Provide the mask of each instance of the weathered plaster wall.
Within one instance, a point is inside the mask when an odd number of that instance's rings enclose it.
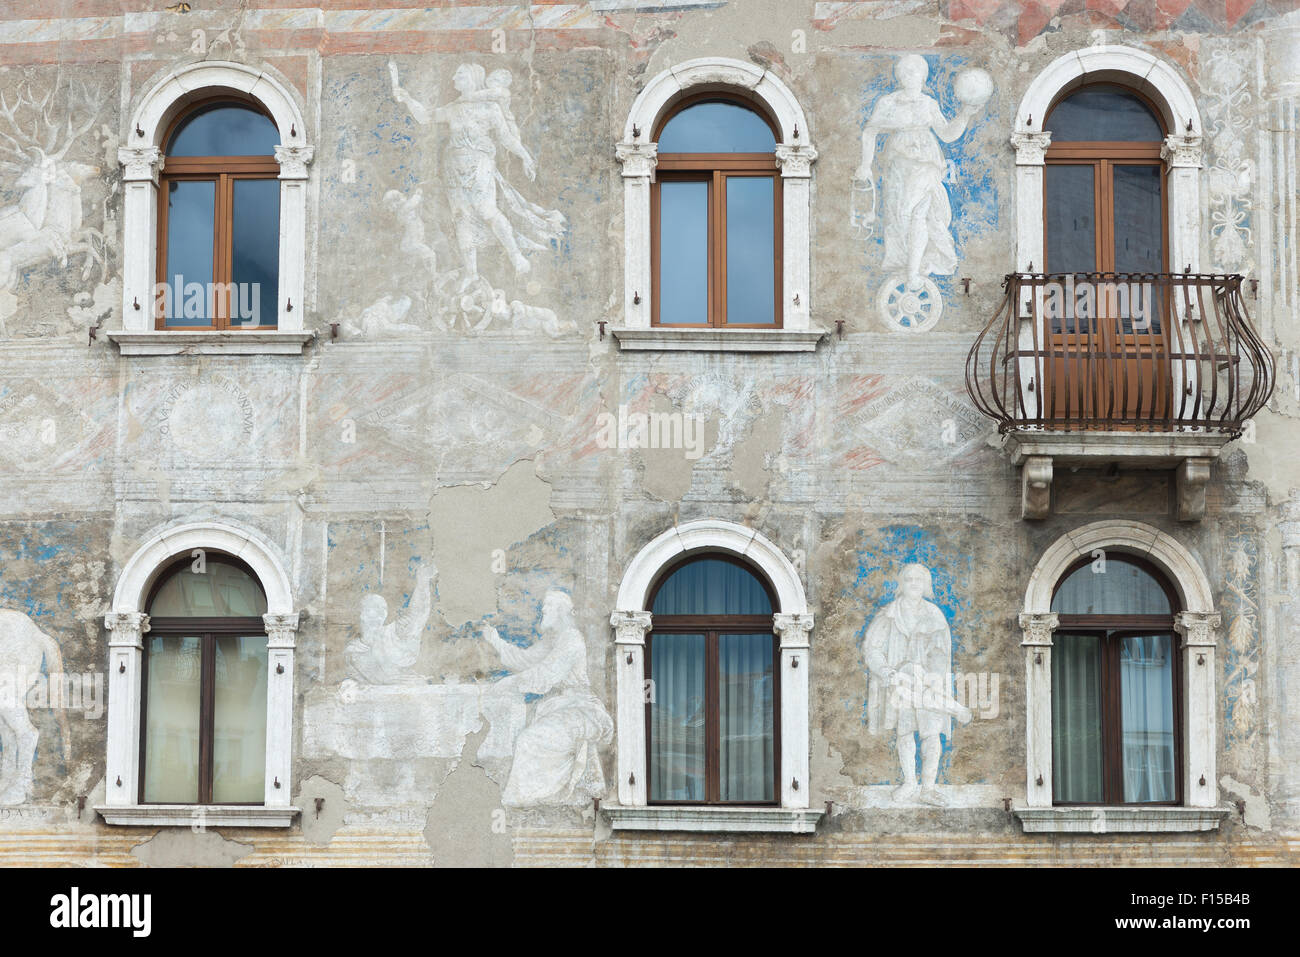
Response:
[[[0,798],[0,861],[121,864],[506,863],[1015,861],[1256,863],[1293,861],[1300,810],[1300,605],[1300,484],[1296,144],[1300,17],[1290,4],[1117,3],[1103,11],[1074,4],[642,0],[401,8],[350,0],[293,8],[214,0],[177,12],[82,0],[55,5],[18,0],[0,18],[0,87],[18,119],[0,130],[67,158],[42,180],[33,146],[0,158],[0,605],[54,639],[66,673],[103,676],[107,655],[103,618],[123,563],[158,529],[204,519],[255,529],[284,556],[301,619],[295,706],[294,797],[304,819],[289,832],[228,828],[219,834],[108,828],[88,808],[103,799],[105,724],[101,710],[32,708],[31,787]],[[1018,474],[989,443],[993,427],[970,407],[962,384],[966,350],[996,307],[1014,255],[1013,116],[1028,82],[1061,53],[1097,42],[1130,44],[1170,62],[1191,85],[1206,125],[1204,264],[1262,280],[1249,306],[1279,359],[1279,388],[1252,433],[1214,464],[1204,522],[1172,522],[1168,475],[1058,470],[1053,517],[1035,524],[1020,520]],[[676,522],[719,517],[758,529],[796,563],[812,608],[812,799],[834,809],[813,838],[611,837],[591,801],[614,796],[614,653],[608,620],[624,568],[647,542]],[[1114,516],[1146,522],[1172,535],[1200,560],[1223,616],[1218,664],[1221,797],[1247,807],[1218,833],[1179,837],[1027,837],[1003,807],[1025,791],[1023,655],[1016,621],[1029,571],[1047,546],[1075,526]],[[809,355],[622,352],[597,323],[622,324],[623,179],[613,152],[635,94],[661,69],[702,54],[734,57],[774,71],[797,95],[820,153],[812,174],[812,323],[831,334]],[[169,68],[203,59],[234,60],[272,71],[300,102],[316,149],[308,187],[306,327],[320,334],[303,355],[124,358],[102,332],[121,327],[122,186],[117,154],[142,93]],[[854,226],[861,132],[908,52],[926,59],[926,90],[950,119],[959,70],[987,70],[993,94],[944,152],[956,268],[930,277],[942,308],[925,332],[901,331],[878,307],[886,242]],[[899,760],[892,736],[869,731],[863,638],[908,563],[926,565],[953,639],[953,671],[984,678],[988,706],[945,736],[938,780],[949,807],[898,806]],[[549,634],[544,599],[555,589],[570,595],[576,644],[567,680],[590,691],[582,781],[563,795],[522,795],[516,744],[547,695],[502,683],[523,669],[505,660]],[[466,132],[437,111],[456,102],[465,64],[509,82],[509,109],[528,160],[497,147],[497,198],[522,249],[514,258],[491,234],[471,237],[477,268],[469,270],[458,234],[456,170],[445,145]],[[621,411],[679,413],[693,431],[682,448],[611,448],[601,435]],[[377,662],[371,648],[380,633],[416,648],[406,663]]]

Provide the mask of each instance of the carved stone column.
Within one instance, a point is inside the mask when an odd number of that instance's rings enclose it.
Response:
[[[291,802],[291,786],[294,696],[294,670],[296,638],[300,615],[294,614],[267,614],[262,616],[267,636],[268,661],[265,804],[269,807],[288,807]]]
[[[808,808],[810,793],[809,770],[810,636],[814,621],[811,614],[775,613],[772,626],[780,641],[781,712],[779,716],[781,748],[781,774],[780,789],[782,806],[790,808]]]
[[[1216,673],[1216,631],[1222,619],[1217,612],[1183,612],[1175,615],[1175,629],[1181,636],[1183,683],[1185,705],[1184,752],[1184,804],[1194,807],[1216,807],[1218,800],[1217,780]]]
[[[149,616],[142,613],[111,613],[105,616],[105,626],[109,630],[107,752],[105,787],[105,803],[113,807],[138,804],[142,647],[144,635],[149,629]]]
[[[651,613],[644,611],[616,611],[611,616],[610,622],[615,631],[616,662],[618,802],[626,806],[644,806],[647,802],[647,761],[645,711],[648,689],[644,655],[645,637],[651,627]]]
[[[145,331],[154,329],[154,293],[157,238],[157,197],[160,172],[165,164],[162,152],[157,146],[119,148],[118,155],[124,183],[123,212],[123,301],[122,322],[123,330]]]
[[[783,210],[783,302],[780,306],[784,327],[788,329],[806,329],[810,327],[810,188],[811,168],[819,153],[811,144],[783,144],[776,145],[776,160],[782,176]]]
[[[1029,807],[1051,807],[1053,794],[1052,739],[1052,635],[1059,623],[1057,614],[1023,614],[1019,616],[1025,659],[1027,803]]]
[[[281,188],[279,299],[273,314],[278,317],[278,327],[282,330],[302,330],[305,310],[304,295],[306,217],[308,167],[313,158],[314,148],[309,146],[289,147],[276,145],[275,156],[281,168],[280,176]]]
[[[621,164],[624,184],[625,301],[624,308],[624,324],[629,327],[649,328],[651,314],[650,217],[650,189],[657,163],[657,144],[649,142],[632,141],[616,144],[616,157]]]

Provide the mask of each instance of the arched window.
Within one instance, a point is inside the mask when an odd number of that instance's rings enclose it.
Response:
[[[776,804],[778,800],[780,702],[777,669],[780,653],[772,618],[777,603],[769,585],[746,564],[728,556],[705,554],[690,557],[670,567],[652,590],[651,611],[653,626],[646,644],[647,713],[648,797],[650,803]]]
[[[779,328],[782,274],[782,180],[774,157],[778,137],[773,122],[746,102],[707,92],[684,99],[654,133],[658,146],[658,175],[652,187],[652,306],[655,325],[756,327]]]
[[[1137,92],[1114,84],[1093,84],[1069,94],[1052,109],[1042,127],[1052,135],[1046,154],[1046,271],[1056,273],[1150,273],[1167,272],[1163,161],[1160,157],[1165,131],[1155,109]]]
[[[1060,618],[1052,643],[1051,668],[1053,801],[1057,804],[1181,804],[1181,692],[1174,640],[1177,593],[1153,566],[1137,557],[1112,555],[1100,561],[1081,557],[1056,585],[1050,610]]]
[[[213,805],[217,804],[259,805],[264,803],[267,740],[268,650],[264,618],[268,604],[262,586],[246,564],[225,555],[207,553],[197,560],[187,556],[169,567],[157,580],[147,604],[150,626],[144,640],[142,679],[139,804]]]
[[[161,199],[158,209],[157,293],[155,311],[156,328],[218,329],[276,327],[278,314],[280,245],[280,166],[274,154],[281,137],[272,119],[256,104],[223,96],[201,102],[175,119],[164,139],[165,161],[160,179]]]

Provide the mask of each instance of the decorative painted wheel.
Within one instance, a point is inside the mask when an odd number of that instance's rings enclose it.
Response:
[[[909,289],[906,279],[892,275],[881,287],[877,300],[880,313],[893,328],[906,332],[924,332],[937,324],[943,308],[941,293],[935,283],[928,278],[923,278],[920,288],[915,290]]]

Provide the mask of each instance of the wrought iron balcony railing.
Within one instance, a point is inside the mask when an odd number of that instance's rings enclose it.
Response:
[[[966,387],[977,409],[999,422],[999,430],[1086,431],[1213,432],[1235,437],[1270,398],[1275,380],[1274,358],[1250,322],[1243,297],[1241,275],[1184,274],[1050,274],[1016,273],[1004,277],[1005,300],[971,347],[966,366]]]

